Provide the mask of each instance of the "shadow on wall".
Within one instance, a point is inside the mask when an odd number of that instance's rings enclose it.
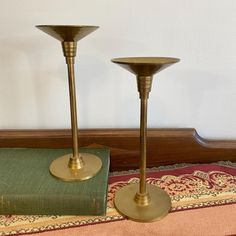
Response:
[[[206,71],[190,70],[186,68],[182,68],[184,69],[167,72],[159,81],[154,82],[153,91],[153,95],[150,101],[150,109],[153,114],[150,118],[150,127],[195,127],[201,136],[211,138],[219,136],[226,138],[236,138],[236,123],[233,115],[231,114],[236,112],[236,92],[235,81],[231,78],[224,77],[217,74],[212,74]]]
[[[57,71],[58,74],[52,74],[53,67],[57,66],[57,63],[50,65],[50,59],[47,61],[48,57],[50,58],[43,48],[44,44],[43,40],[39,40],[34,38],[17,40],[17,42],[9,40],[5,41],[1,40],[0,51],[1,56],[0,63],[1,84],[0,101],[0,105],[2,116],[2,120],[1,125],[7,122],[7,126],[11,128],[21,128],[23,123],[23,128],[34,127],[39,123],[46,124],[51,114],[45,116],[45,113],[48,113],[48,105],[50,105],[50,99],[55,94],[53,90],[55,86],[54,82],[57,78],[58,83],[68,82],[62,80],[63,75]],[[52,112],[57,107],[52,104]],[[36,50],[40,46],[42,50]],[[59,103],[59,107],[64,105]],[[48,51],[50,54],[50,49]],[[45,65],[47,69],[45,70]]]
[[[49,45],[47,40],[40,39],[40,36],[26,39],[10,40],[0,40],[0,128],[53,128],[70,126],[68,87],[66,67],[59,42],[54,41]],[[186,68],[185,59],[183,59],[181,63],[155,76],[149,102],[149,127],[195,127],[201,136],[210,137],[236,138],[236,124],[235,120],[236,104],[235,81],[231,78],[196,69],[190,70]],[[102,127],[138,127],[139,115],[139,103],[135,77],[110,62],[111,58],[116,57],[145,55],[145,45],[136,43],[133,47],[129,46],[134,42],[122,40],[116,45],[117,49],[116,56],[111,50],[113,45],[106,46],[109,42],[101,39],[101,47],[96,48],[92,41],[85,42],[83,46],[78,45],[78,49],[75,67],[76,71],[76,86],[78,93],[78,105],[79,127],[85,128]],[[140,47],[140,55],[133,49]],[[128,53],[126,50],[127,46],[131,48]]]

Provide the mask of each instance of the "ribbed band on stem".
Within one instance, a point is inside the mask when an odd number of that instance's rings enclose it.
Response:
[[[147,98],[148,100],[149,96],[149,92],[151,91],[152,82],[152,78],[154,77],[150,76],[137,76],[137,83],[139,95],[140,98],[145,98],[143,99]]]
[[[66,63],[69,64],[69,63],[74,64],[74,58],[76,55],[77,47],[77,43],[75,42],[62,42],[63,53],[66,58]]]

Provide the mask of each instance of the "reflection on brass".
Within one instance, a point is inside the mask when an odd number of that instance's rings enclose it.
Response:
[[[79,153],[78,134],[77,121],[76,98],[75,84],[74,65],[75,58],[76,54],[77,45],[77,41],[83,38],[98,28],[97,26],[91,26],[57,25],[40,25],[36,27],[48,34],[57,39],[61,42],[63,53],[65,57],[68,70],[69,91],[70,97],[71,125],[72,129],[73,150],[73,154],[64,156],[57,159],[53,161],[50,167],[50,171],[52,175],[65,181],[79,181],[88,179],[96,175],[97,172],[101,169],[102,165],[100,158],[94,155],[86,153]]]
[[[61,179],[65,181],[69,181],[84,180],[91,178],[91,177],[96,175],[97,171],[97,170],[101,168],[101,159],[96,156],[92,154],[88,153],[81,153],[81,154],[83,161],[83,167],[81,168],[68,168],[68,163],[70,159],[71,161],[72,155],[73,154],[69,154],[61,157],[53,161],[50,166],[50,171],[52,175]]]
[[[114,202],[116,209],[122,214],[133,220],[143,222],[149,222],[159,220],[168,214],[171,207],[171,200],[167,193],[159,187],[152,185],[146,185],[146,149],[147,127],[147,109],[149,94],[151,90],[153,75],[158,72],[174,63],[178,62],[180,60],[176,58],[148,57],[137,57],[133,58],[117,58],[112,60],[112,62],[116,63],[136,75],[137,81],[137,85],[141,104],[140,125],[140,181],[139,185],[135,184],[131,184],[124,187],[117,191]]]

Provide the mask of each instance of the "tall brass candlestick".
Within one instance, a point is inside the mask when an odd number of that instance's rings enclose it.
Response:
[[[137,80],[137,84],[140,100],[141,113],[140,116],[140,184],[130,184],[122,188],[116,192],[114,203],[117,210],[122,214],[133,220],[143,222],[149,222],[161,219],[166,215],[167,215],[171,207],[171,200],[168,194],[160,188],[154,185],[146,184],[146,166],[147,120],[147,109],[149,94],[151,90],[153,75],[158,72],[174,63],[178,62],[180,60],[176,58],[148,57],[137,57],[133,58],[117,58],[112,60],[112,62],[116,63],[136,75]]]
[[[40,25],[36,27],[55,38],[61,41],[64,56],[65,56],[68,72],[69,89],[70,99],[71,123],[72,130],[73,150],[73,154],[70,154],[60,157],[52,162],[50,166],[50,171],[52,175],[61,179],[65,181],[79,181],[88,179],[96,175],[101,168],[102,164],[100,158],[92,154],[84,153],[79,153],[78,135],[77,128],[77,117],[76,100],[75,83],[74,66],[75,56],[76,58],[77,41],[83,38],[98,28],[97,26],[80,26],[58,25]]]

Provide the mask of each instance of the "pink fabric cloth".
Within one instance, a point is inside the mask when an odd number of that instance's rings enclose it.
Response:
[[[33,234],[40,236],[111,236],[146,236],[144,235],[152,236],[154,235],[161,236],[215,236],[236,235],[236,203],[231,205],[219,206],[199,209],[189,210],[172,213],[160,221],[149,223],[139,223],[128,220],[126,220],[108,223],[79,227],[62,230],[43,232],[45,233]]]

